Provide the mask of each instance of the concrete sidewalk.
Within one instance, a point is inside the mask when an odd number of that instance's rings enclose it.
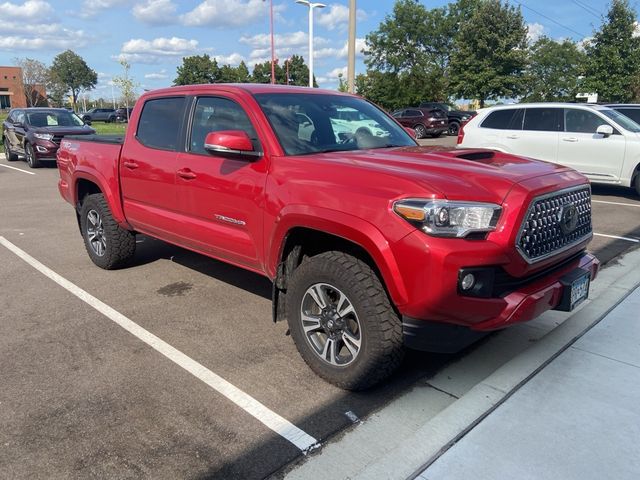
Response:
[[[417,477],[421,480],[490,479],[595,479],[640,479],[640,287],[636,289],[599,322],[480,422]]]

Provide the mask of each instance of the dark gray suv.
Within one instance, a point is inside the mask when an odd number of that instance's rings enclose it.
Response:
[[[82,120],[87,121],[103,121],[108,123],[116,121],[115,109],[111,108],[95,108],[81,114]]]

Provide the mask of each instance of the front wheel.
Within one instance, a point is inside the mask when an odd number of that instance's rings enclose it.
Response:
[[[120,227],[114,219],[103,194],[92,194],[84,198],[80,212],[81,232],[83,236],[86,249],[93,263],[104,269],[114,269],[123,265],[134,255],[136,245],[134,233]]]
[[[640,195],[640,173],[639,171],[636,175],[634,183],[635,190],[638,195]]]
[[[320,254],[305,261],[291,273],[287,295],[287,318],[292,337],[299,352],[309,367],[319,376],[338,387],[349,390],[361,390],[373,386],[391,375],[400,364],[403,357],[402,326],[376,273],[364,262],[342,252],[333,251]]]
[[[11,151],[8,139],[5,136],[3,144],[4,149],[5,157],[7,161],[14,161],[18,160],[18,155],[16,154]]]
[[[39,168],[40,166],[40,162],[37,157],[36,158],[35,152],[31,144],[27,143],[25,146],[25,150],[27,163],[30,168]]]
[[[448,127],[448,134],[452,136],[457,136],[459,131],[460,126],[459,123],[455,122],[451,122]]]

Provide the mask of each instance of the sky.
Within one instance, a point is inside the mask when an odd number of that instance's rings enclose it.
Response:
[[[253,65],[271,59],[270,47],[269,0],[93,0],[73,1],[51,0],[0,0],[0,66],[15,65],[14,58],[34,58],[49,65],[58,53],[70,49],[79,54],[98,75],[98,86],[88,94],[94,98],[110,98],[112,94],[112,77],[123,73],[119,60],[126,59],[131,66],[130,74],[138,84],[137,92],[171,85],[184,56],[208,54],[222,64],[238,65],[243,59],[252,71]],[[532,39],[544,34],[555,39],[569,38],[578,41],[591,36],[601,24],[601,16],[606,13],[608,3],[596,0],[573,0],[569,1],[545,0],[511,0],[513,5],[520,5]],[[320,87],[333,89],[337,87],[339,72],[346,76],[347,54],[348,0],[328,1],[325,8],[314,9],[314,73]],[[298,4],[293,0],[273,0],[276,57],[282,60],[294,54],[302,55],[308,64],[308,7]],[[357,0],[356,52],[364,47],[366,34],[377,28],[392,11],[394,0]],[[362,53],[357,53],[356,74],[365,72]],[[450,2],[435,0],[421,2],[428,8],[439,7]]]

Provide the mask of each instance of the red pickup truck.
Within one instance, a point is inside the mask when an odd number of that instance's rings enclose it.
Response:
[[[365,389],[387,377],[401,362],[404,347],[451,352],[485,332],[532,319],[550,309],[571,310],[586,297],[600,264],[585,248],[592,236],[590,187],[586,178],[569,168],[486,150],[439,151],[419,146],[413,137],[391,117],[361,97],[329,91],[286,86],[221,84],[177,87],[145,93],[136,104],[125,137],[65,137],[58,153],[59,191],[74,207],[89,256],[97,266],[108,269],[124,266],[135,255],[135,234],[142,233],[265,275],[273,281],[273,319],[288,321],[291,335],[302,357],[319,376],[345,389]]]

